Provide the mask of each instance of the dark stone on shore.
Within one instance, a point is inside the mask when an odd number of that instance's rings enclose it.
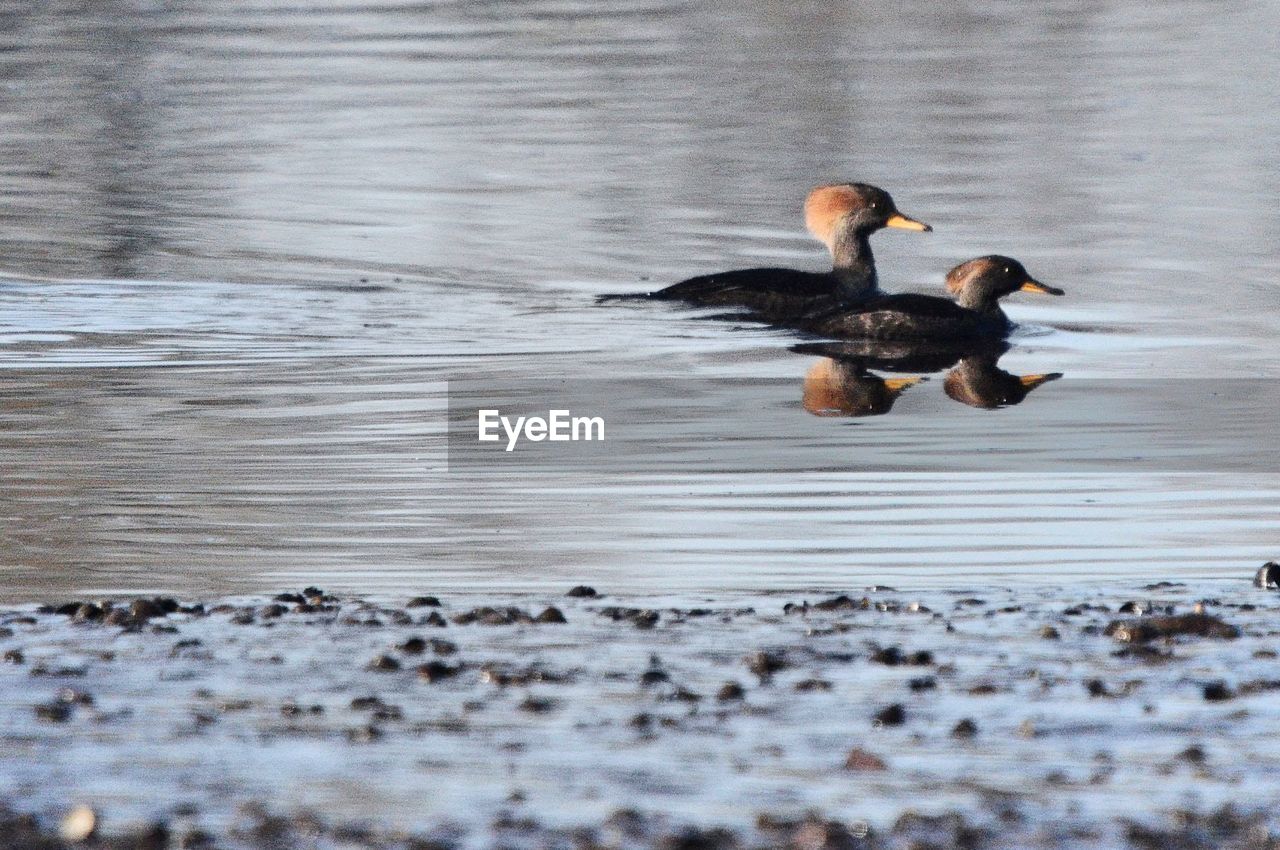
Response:
[[[25,657],[22,651],[17,649],[8,649],[3,654],[3,662],[20,665],[25,663]]]
[[[908,687],[913,692],[921,692],[937,689],[937,683],[935,678],[931,676],[921,677],[913,678],[908,681]]]
[[[1192,764],[1199,765],[1205,764],[1207,760],[1207,756],[1206,752],[1202,746],[1198,744],[1193,744],[1178,754],[1178,757]]]
[[[84,603],[77,608],[74,615],[74,619],[79,622],[96,622],[100,621],[104,618],[105,614],[104,610],[96,604],[92,603]]]
[[[775,673],[785,669],[789,666],[783,651],[759,651],[749,655],[744,659],[748,669],[763,680],[769,678]]]
[[[296,593],[285,592],[276,595],[273,599],[274,602],[287,603],[298,605],[303,605],[308,604],[306,598],[300,594]]]
[[[429,626],[443,628],[447,626],[447,622],[439,612],[432,611],[428,616],[419,621],[419,625]]]
[[[1255,587],[1267,589],[1276,589],[1280,588],[1280,564],[1273,562],[1266,562],[1257,572],[1254,577],[1253,583]]]
[[[978,730],[977,723],[970,718],[964,718],[958,722],[951,731],[951,737],[962,740],[967,740],[976,737]]]
[[[1099,679],[1091,679],[1084,683],[1085,687],[1091,698],[1106,697],[1111,696],[1105,683]]]
[[[598,598],[599,594],[594,588],[584,585],[579,585],[572,588],[567,592],[566,596],[573,598]]]
[[[407,639],[396,646],[397,649],[403,653],[416,655],[424,652],[427,646],[427,642],[421,637],[414,636]]]
[[[870,661],[888,666],[908,665],[913,666],[930,666],[933,662],[933,657],[931,651],[923,650],[905,654],[897,645],[883,648],[876,648],[870,657]]]
[[[845,763],[845,769],[860,772],[878,772],[887,770],[888,766],[884,759],[866,750],[855,747],[848,753]]]
[[[640,680],[641,685],[645,687],[651,687],[655,685],[665,683],[670,681],[669,675],[663,671],[654,669],[647,671],[641,675]]]
[[[898,726],[904,724],[907,718],[906,711],[903,705],[896,703],[884,708],[876,712],[873,716],[873,720],[877,726]]]
[[[567,623],[565,616],[558,608],[552,606],[547,608],[535,618],[535,622],[542,624],[562,624]]]
[[[600,616],[604,616],[616,622],[623,621],[629,621],[638,628],[645,629],[651,628],[657,624],[660,618],[659,611],[617,606],[608,606],[597,611]]]
[[[431,607],[441,607],[441,602],[436,596],[417,596],[410,599],[406,604],[406,608]]]
[[[54,723],[62,723],[70,719],[72,712],[72,706],[68,703],[60,700],[56,700],[49,703],[39,704],[34,707],[35,714],[38,719]]]
[[[1215,616],[1204,614],[1185,614],[1179,615],[1151,617],[1134,620],[1114,620],[1104,629],[1104,634],[1126,643],[1143,643],[1157,639],[1183,636],[1206,637],[1218,639],[1234,639],[1240,637],[1240,630]]]
[[[421,665],[417,669],[417,674],[419,678],[429,683],[433,683],[457,676],[462,670],[461,665],[451,666],[439,661],[431,661]]]
[[[1057,640],[1061,638],[1060,632],[1054,627],[1049,625],[1045,625],[1039,630],[1039,635],[1042,639],[1051,640]]]
[[[1203,698],[1207,701],[1214,702],[1227,701],[1232,699],[1236,696],[1227,686],[1224,682],[1219,681],[1206,684],[1203,688]]]
[[[547,713],[553,710],[557,705],[556,701],[551,699],[528,696],[518,705],[519,709],[526,712],[538,714]]]
[[[723,684],[717,693],[716,699],[721,702],[737,701],[745,698],[745,691],[739,683],[730,681]]]
[[[809,678],[795,683],[794,690],[802,693],[830,691],[833,687],[831,682],[818,678]]]
[[[384,654],[376,658],[368,664],[368,669],[375,671],[386,672],[396,671],[400,669],[401,665],[394,657]]]

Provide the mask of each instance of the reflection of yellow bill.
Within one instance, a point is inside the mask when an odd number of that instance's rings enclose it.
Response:
[[[899,393],[921,381],[923,377],[915,376],[917,377],[893,378],[885,379],[884,384],[889,390],[895,393]]]
[[[1023,387],[1029,390],[1034,389],[1044,383],[1054,380],[1061,377],[1061,373],[1045,373],[1043,374],[1032,374],[1020,376],[1019,381]]]

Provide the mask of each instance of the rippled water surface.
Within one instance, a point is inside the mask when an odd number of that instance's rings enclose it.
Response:
[[[102,2],[0,3],[0,566],[11,599],[73,592],[254,590],[307,581],[362,588],[533,587],[587,579],[637,591],[955,581],[1001,576],[1238,575],[1275,553],[1279,486],[1271,471],[1013,472],[864,472],[857,443],[906,431],[942,454],[959,415],[967,433],[988,426],[997,459],[1011,433],[1064,426],[1038,414],[1056,393],[1104,416],[1108,402],[1071,389],[1082,378],[1112,385],[1276,376],[1280,291],[1276,11],[1263,3],[1195,2],[1150,8],[1101,2],[927,4],[534,2]],[[1006,252],[1069,293],[1065,299],[1010,298],[1009,311],[1023,325],[999,367],[1015,375],[1064,373],[1013,408],[957,407],[940,374],[909,388],[882,417],[809,416],[802,403],[817,356],[790,352],[794,336],[756,326],[710,321],[667,305],[593,303],[596,293],[644,290],[697,273],[758,264],[822,268],[823,250],[803,232],[798,205],[814,182],[862,178],[889,188],[903,210],[935,225],[935,234],[885,232],[874,239],[884,287],[932,290],[952,263],[980,253]],[[448,469],[444,440],[448,382],[669,380],[673,398],[688,378],[776,379],[776,401],[803,422],[777,439],[788,463],[599,476],[572,468],[533,477],[492,469]],[[1221,403],[1253,419],[1268,414],[1266,394],[1224,393]],[[697,434],[715,433],[717,409],[671,406]]]

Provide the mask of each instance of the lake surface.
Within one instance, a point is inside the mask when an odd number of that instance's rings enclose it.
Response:
[[[104,2],[0,5],[0,564],[7,599],[80,593],[253,591],[307,583],[382,592],[429,589],[547,589],[585,580],[635,592],[1093,578],[1241,576],[1278,552],[1280,482],[1265,462],[1248,471],[1179,464],[1109,472],[1026,462],[1009,440],[1036,428],[1048,445],[1095,410],[1102,430],[1124,395],[1200,398],[1207,382],[1230,378],[1216,404],[1254,423],[1275,415],[1270,394],[1248,390],[1280,375],[1280,234],[1276,12],[1265,4],[1197,2],[1141,9],[1100,2],[928,4],[833,9],[829,2],[711,4],[527,2]],[[842,178],[877,183],[936,233],[881,233],[873,239],[884,288],[936,290],[947,267],[977,253],[1009,253],[1068,297],[1008,299],[1020,329],[999,368],[1014,375],[1063,373],[1016,406],[992,411],[953,403],[941,373],[907,389],[884,416],[809,416],[801,400],[818,356],[791,352],[796,336],[658,304],[595,304],[596,293],[647,290],[697,273],[755,265],[824,266],[824,250],[804,233],[799,208],[809,186]],[[581,386],[639,378],[681,395],[688,379],[760,381],[763,408],[795,415],[770,461],[656,464],[607,476],[571,465],[537,475],[449,464],[445,435],[449,382],[511,387],[533,379]],[[915,438],[938,458],[979,449],[952,436],[989,430],[988,463],[976,471],[865,468],[858,445]],[[719,423],[743,429],[742,407],[650,403],[671,430],[715,439]],[[1199,407],[1138,405],[1157,435]]]

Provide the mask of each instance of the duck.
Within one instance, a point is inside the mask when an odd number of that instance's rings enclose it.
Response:
[[[1021,291],[1061,296],[1065,291],[1036,281],[1018,260],[1002,255],[986,255],[965,261],[947,272],[945,283],[955,300],[914,293],[883,295],[855,305],[816,310],[787,324],[825,337],[906,341],[917,343],[987,339],[1004,339],[1014,327],[1000,307],[1000,298]]]
[[[827,184],[811,190],[803,208],[807,229],[828,247],[834,267],[828,272],[813,272],[782,268],[755,268],[715,273],[691,278],[654,292],[617,296],[602,296],[602,300],[636,298],[685,302],[701,306],[720,306],[742,308],[735,316],[779,324],[819,310],[859,304],[882,295],[869,239],[872,234],[887,227],[922,232],[933,231],[931,226],[901,213],[887,191],[866,183]]]

